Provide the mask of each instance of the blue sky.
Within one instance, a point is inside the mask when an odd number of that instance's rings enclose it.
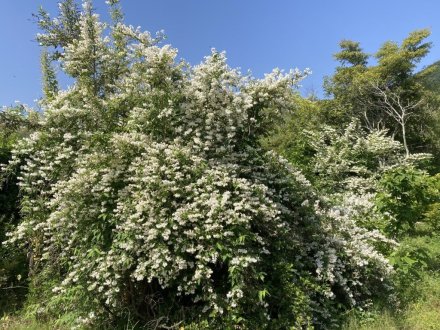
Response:
[[[167,36],[166,42],[179,49],[180,56],[193,64],[199,63],[212,47],[226,51],[229,63],[232,67],[240,67],[244,73],[249,69],[258,77],[276,67],[288,70],[295,67],[312,69],[313,74],[303,82],[303,94],[314,90],[321,93],[323,76],[332,74],[336,64],[331,55],[338,51],[338,43],[342,38],[360,41],[365,51],[373,54],[385,40],[401,41],[411,31],[422,28],[430,28],[432,32],[430,39],[433,43],[432,51],[420,65],[422,67],[440,59],[440,0],[369,0],[365,1],[343,0],[223,0],[219,1],[201,0],[121,0],[126,16],[126,23],[154,32],[163,29]],[[55,13],[57,0],[8,0],[3,2],[0,14],[0,105],[11,105],[16,100],[30,104],[41,95],[41,78],[39,68],[39,48],[34,39],[37,29],[30,16],[41,5],[50,12]],[[94,0],[97,11],[105,16],[106,6],[103,0]]]

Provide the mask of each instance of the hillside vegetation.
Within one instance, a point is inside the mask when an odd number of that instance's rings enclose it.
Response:
[[[36,16],[41,32],[37,38],[42,47],[43,98],[38,103],[44,111],[37,113],[22,105],[0,111],[1,178],[0,247],[0,327],[7,329],[411,329],[439,329],[440,279],[440,221],[439,96],[435,89],[438,63],[417,74],[414,68],[430,51],[429,30],[412,31],[401,43],[387,42],[376,52],[373,66],[357,41],[343,40],[335,57],[340,64],[324,84],[328,99],[302,98],[296,88],[309,72],[274,70],[260,80],[228,66],[225,53],[214,50],[196,67],[177,59],[177,50],[163,43],[163,38],[124,24],[119,0],[108,1],[111,20],[104,24],[94,12],[91,1],[84,1],[82,10],[74,0],[64,0],[54,18],[42,8]],[[60,90],[56,67],[76,82],[70,89]]]
[[[421,71],[418,75],[419,78],[424,87],[432,91],[433,92],[438,92],[440,89],[440,61],[438,61],[430,65]]]

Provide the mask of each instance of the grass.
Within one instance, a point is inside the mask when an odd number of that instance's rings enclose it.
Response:
[[[387,311],[384,311],[379,315],[372,321],[368,322],[362,321],[355,317],[349,319],[342,329],[345,330],[390,330],[401,329],[396,322],[396,318]]]
[[[366,321],[354,316],[350,318],[342,328],[344,330],[440,330],[440,237],[436,236],[431,237],[426,235],[405,239],[401,245],[401,249],[412,250],[423,248],[426,252],[428,257],[423,257],[427,262],[426,267],[420,270],[418,279],[402,281],[401,286],[397,288],[399,292],[404,305],[401,310],[393,306],[389,306],[385,309],[374,312],[371,320]]]
[[[440,276],[427,276],[421,284],[421,294],[420,298],[408,307],[405,314],[405,323],[409,326],[405,329],[423,330],[434,329],[440,329]]]
[[[388,310],[384,310],[377,313],[372,321],[367,322],[354,318],[349,319],[347,323],[343,328],[345,330],[427,330],[431,329],[433,330],[440,329],[440,279],[436,276],[428,276],[419,284],[424,287],[420,291],[421,295],[417,300],[407,306],[404,311],[396,313]]]
[[[41,323],[35,320],[22,318],[17,316],[12,316],[8,315],[0,318],[0,330],[60,330],[63,328],[58,327],[51,323]]]
[[[377,312],[372,320],[368,322],[363,321],[355,317],[349,319],[347,323],[344,325],[343,330],[431,330],[440,330],[440,276],[432,275],[424,278],[416,285],[420,286],[418,290],[420,295],[418,299],[408,305],[403,311],[399,312],[384,310]]]

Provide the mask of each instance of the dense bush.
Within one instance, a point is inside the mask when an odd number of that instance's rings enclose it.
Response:
[[[277,70],[260,80],[245,76],[227,66],[225,54],[214,51],[200,65],[193,67],[175,61],[177,51],[168,45],[161,46],[148,34],[117,22],[105,37],[104,28],[87,1],[78,23],[80,34],[63,46],[62,68],[77,81],[70,90],[49,92],[44,102],[45,114],[39,131],[17,144],[6,171],[19,171],[22,220],[8,240],[9,247],[14,243],[29,248],[33,310],[39,318],[49,317],[85,327],[113,326],[132,319],[140,326],[162,325],[171,326],[185,325],[191,328],[278,328],[303,327],[332,328],[339,320],[339,314],[347,309],[368,307],[374,296],[388,293],[391,267],[376,247],[391,243],[377,232],[370,232],[356,224],[357,209],[346,210],[329,206],[314,193],[308,181],[282,158],[261,148],[260,141],[276,120],[293,107],[292,89],[303,76],[298,70],[285,74]],[[51,40],[50,35],[40,36],[40,40]]]
[[[392,276],[396,297],[395,303],[391,305],[382,300],[376,300],[369,313],[360,315],[354,310],[349,312],[350,316],[345,328],[354,329],[372,329],[428,328],[437,322],[436,311],[438,300],[432,292],[438,291],[439,248],[438,233],[440,216],[439,207],[439,177],[430,175],[425,169],[431,169],[430,162],[432,158],[429,154],[412,154],[407,157],[403,152],[402,145],[387,135],[385,130],[380,131],[374,130],[367,132],[355,121],[345,127],[333,127],[316,123],[310,126],[304,125],[307,129],[301,134],[293,133],[297,139],[294,143],[290,141],[292,132],[283,137],[279,132],[286,131],[293,123],[281,124],[275,133],[267,139],[270,147],[274,147],[285,155],[295,155],[288,159],[294,164],[304,168],[307,176],[334,210],[346,215],[358,225],[369,230],[370,234],[379,231],[387,236],[396,240],[397,247],[389,250],[389,245],[376,245],[387,257],[395,271]]]
[[[392,216],[386,228],[389,233],[395,236],[413,234],[415,234],[416,224],[428,226],[432,230],[437,230],[439,220],[438,205],[440,197],[438,176],[431,176],[426,172],[411,166],[402,166],[404,167],[393,168],[384,173],[379,183],[380,189],[376,199],[376,203],[381,211],[387,212]]]
[[[26,283],[27,273],[26,250],[9,247],[4,247],[0,245],[0,289],[2,293],[2,297],[0,300],[0,314],[14,310],[23,303],[27,285]],[[15,143],[20,139],[29,135],[29,133],[36,129],[38,118],[37,114],[20,105],[15,107],[0,109],[0,164],[8,162],[11,158],[11,151]],[[6,233],[14,228],[19,221],[19,192],[15,178],[6,176],[0,182],[0,243],[6,239]]]

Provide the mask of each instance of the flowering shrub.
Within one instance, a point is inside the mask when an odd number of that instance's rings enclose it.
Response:
[[[360,193],[371,191],[372,182],[383,172],[389,168],[404,163],[405,159],[402,152],[403,148],[399,142],[388,136],[386,130],[373,131],[367,134],[360,125],[359,121],[353,121],[341,131],[329,126],[323,126],[321,130],[308,132],[310,144],[315,153],[314,158],[314,171],[318,178],[318,185],[326,191],[336,192],[344,192],[347,190],[354,190]]]
[[[426,210],[428,196],[434,196],[437,192],[432,188],[428,187],[430,179],[427,173],[418,169],[431,159],[431,155],[419,153],[406,156],[403,152],[402,144],[387,135],[385,130],[372,131],[368,133],[364,132],[356,120],[347,126],[343,132],[325,125],[320,131],[314,131],[306,132],[309,136],[309,144],[314,153],[312,162],[315,176],[314,181],[326,199],[339,208],[345,209],[360,226],[372,230],[379,230],[395,238],[396,231],[395,226],[404,226],[404,223],[416,222],[417,218],[421,218]],[[419,184],[416,189],[414,184],[411,200],[415,200],[419,207],[413,207],[405,200],[401,200],[398,213],[396,202],[405,194],[410,195],[409,188],[402,187],[405,175],[395,175],[393,180],[393,173],[405,173],[409,171],[418,174],[417,180],[427,184]],[[405,211],[404,206],[409,206]]]
[[[362,309],[368,306],[373,295],[388,290],[387,278],[392,269],[375,247],[380,242],[388,244],[385,238],[357,226],[350,213],[325,207],[302,174],[273,152],[264,152],[258,143],[273,123],[292,107],[292,89],[305,74],[297,70],[286,73],[276,70],[261,79],[244,76],[227,66],[225,54],[214,51],[200,65],[193,67],[175,61],[177,51],[168,45],[160,46],[150,34],[119,23],[111,28],[110,37],[103,35],[104,27],[87,2],[79,22],[80,35],[65,47],[61,56],[62,68],[77,81],[73,87],[44,100],[45,112],[41,130],[18,144],[5,171],[20,167],[21,210],[23,218],[7,242],[27,245],[31,251],[30,262],[35,291],[48,299],[38,301],[37,315],[69,315],[64,318],[80,327],[115,326],[120,320],[133,319],[146,326],[187,326],[197,328],[299,328],[309,326],[329,328],[336,324],[338,312],[355,307]],[[42,278],[47,279],[45,286],[37,287]]]

